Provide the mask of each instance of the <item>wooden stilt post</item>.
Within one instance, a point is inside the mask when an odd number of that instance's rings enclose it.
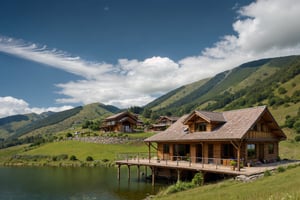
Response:
[[[127,165],[128,169],[128,181],[130,181],[131,173],[130,169],[130,165]]]
[[[117,178],[119,182],[120,180],[120,165],[118,165],[118,171]]]
[[[201,185],[204,185],[206,172],[203,171],[201,172],[203,177]]]
[[[137,167],[137,171],[138,181],[140,181],[140,166],[138,165]]]
[[[180,176],[181,172],[178,168],[177,171],[177,182],[179,182],[181,178]]]
[[[147,166],[145,166],[145,177],[147,177]]]
[[[155,167],[150,168],[152,169],[152,186],[156,185],[155,184]]]

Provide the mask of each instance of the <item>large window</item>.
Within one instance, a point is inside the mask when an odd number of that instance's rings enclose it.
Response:
[[[234,152],[233,145],[231,144],[222,144],[222,158],[234,158]]]
[[[163,153],[165,154],[169,153],[169,144],[163,144]]]
[[[205,131],[206,131],[206,123],[196,123],[195,126],[195,131],[200,131],[198,132]]]
[[[268,145],[268,153],[270,154],[274,154],[274,145],[275,144],[271,143],[269,144]]]
[[[256,156],[256,145],[254,144],[247,144],[247,154],[248,158],[255,158]]]

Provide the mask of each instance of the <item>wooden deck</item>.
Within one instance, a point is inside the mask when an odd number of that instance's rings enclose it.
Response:
[[[179,161],[161,160],[159,161],[155,159],[128,159],[124,160],[119,160],[115,162],[118,167],[118,178],[120,178],[120,167],[123,165],[127,166],[129,171],[128,172],[130,180],[130,166],[138,166],[138,173],[141,166],[149,167],[152,171],[152,184],[154,185],[155,174],[155,170],[165,168],[170,169],[174,169],[178,171],[178,179],[180,179],[180,171],[186,170],[199,171],[206,173],[206,172],[213,173],[231,175],[235,176],[242,175],[249,176],[262,173],[267,170],[274,170],[280,166],[284,166],[288,165],[292,163],[300,163],[299,161],[295,162],[289,161],[285,161],[267,164],[262,164],[258,166],[252,167],[244,167],[239,170],[234,170],[229,166],[219,165],[221,164],[215,164],[193,163],[186,161]]]

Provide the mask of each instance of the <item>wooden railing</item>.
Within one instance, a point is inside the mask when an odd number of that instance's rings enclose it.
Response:
[[[129,163],[135,163],[139,164],[146,163],[153,163],[151,164],[157,163],[158,165],[183,166],[185,167],[190,166],[188,167],[195,166],[201,167],[203,168],[208,165],[211,167],[215,166],[216,170],[220,167],[237,167],[237,159],[219,158],[200,157],[180,156],[170,156],[169,155],[167,159],[161,159],[157,157],[157,153],[150,152],[150,158],[148,152],[144,152],[142,153],[121,153],[117,155],[117,160],[125,161]],[[243,159],[241,159],[240,162],[240,167],[244,166],[243,165]]]

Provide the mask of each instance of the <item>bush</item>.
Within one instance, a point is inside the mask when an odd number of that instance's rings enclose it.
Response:
[[[264,177],[267,177],[272,175],[271,171],[267,170],[264,172]]]
[[[203,185],[203,180],[204,182],[203,176],[201,172],[199,172],[195,174],[192,180],[192,184],[195,186],[198,186]]]
[[[286,168],[280,166],[280,167],[277,168],[278,173],[279,172],[283,172],[286,171]]]
[[[72,137],[74,136],[70,133],[67,133],[66,136],[67,138]]]
[[[295,136],[295,141],[300,142],[300,135],[296,135],[298,136]]]
[[[166,189],[166,194],[169,194],[178,192],[186,190],[192,188],[194,185],[191,183],[178,181],[175,185],[173,185],[169,186],[167,190]]]
[[[71,161],[76,161],[77,159],[75,155],[71,155],[70,158]]]
[[[93,161],[94,160],[91,156],[87,156],[86,161]]]

